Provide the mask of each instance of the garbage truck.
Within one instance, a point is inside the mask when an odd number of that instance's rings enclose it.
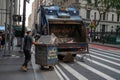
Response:
[[[57,39],[56,38],[57,48],[57,53],[58,53],[57,55],[59,60],[68,61],[74,61],[74,57],[78,54],[84,54],[89,53],[87,38],[87,33],[85,25],[80,15],[79,14],[79,10],[78,12],[75,8],[71,7],[52,6],[42,6],[38,9],[37,14],[37,22],[36,27],[37,33],[39,33],[42,37],[42,35],[46,36],[44,35],[49,35],[53,34],[55,35]]]

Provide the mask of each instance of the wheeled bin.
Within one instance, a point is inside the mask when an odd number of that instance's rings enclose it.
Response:
[[[35,63],[41,66],[41,68],[44,68],[44,66],[50,66],[48,67],[53,69],[53,66],[57,64],[58,63],[57,50],[57,46],[53,44],[37,44],[39,45],[35,45]]]

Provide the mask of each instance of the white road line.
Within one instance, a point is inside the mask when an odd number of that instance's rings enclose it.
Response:
[[[101,58],[91,54],[91,56],[100,60],[102,60],[110,63],[115,65],[120,66],[120,64],[106,59]],[[87,53],[86,55],[88,55]]]
[[[110,50],[109,52],[115,53],[114,52],[119,55],[120,51],[120,50]]]
[[[110,70],[119,74],[120,74],[120,70],[116,69],[106,65],[96,61],[92,60],[92,63],[94,63],[101,66]],[[91,59],[85,58],[86,60],[91,61]],[[78,55],[76,56],[80,57],[82,56]]]
[[[60,63],[60,65],[61,65],[69,72],[79,80],[88,80],[88,79],[79,73],[69,66],[64,63]]]
[[[110,54],[105,52],[95,50],[91,49],[89,50],[91,51],[95,51],[105,54],[116,57],[120,58],[120,56],[115,54],[111,54],[110,52]],[[108,51],[107,50],[107,52],[108,52]]]
[[[65,78],[65,80],[70,80],[70,78],[60,69],[61,68],[56,65],[56,67]]]
[[[117,80],[104,73],[100,72],[100,71],[93,68],[81,62],[77,62],[79,61],[75,62],[87,69],[100,76],[106,79],[107,80]]]
[[[90,53],[91,53],[102,56],[107,58],[112,59],[119,61],[120,61],[120,59],[115,58],[110,56],[104,55],[99,53],[99,54],[95,52],[90,51]]]
[[[34,54],[32,54],[31,59],[32,66],[34,74],[34,80],[37,80],[38,79],[36,69],[35,71],[35,66],[33,65],[35,65],[34,61],[35,61],[33,57]]]
[[[56,68],[55,66],[54,69],[60,80],[64,80],[64,79],[61,74],[60,74]]]

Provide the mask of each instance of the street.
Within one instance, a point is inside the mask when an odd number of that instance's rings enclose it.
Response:
[[[0,58],[0,79],[3,80],[10,80],[8,79],[15,80],[35,80],[119,80],[120,78],[120,50],[116,48],[104,47],[106,46],[92,45],[90,43],[89,50],[89,54],[86,54],[85,59],[84,57],[84,62],[81,62],[80,60],[80,56],[82,56],[78,54],[75,58],[74,62],[69,63],[65,63],[61,61],[56,65],[55,66],[53,71],[45,70],[40,70],[40,66],[36,64],[35,63],[34,53],[33,52],[31,63],[29,67],[29,71],[28,72],[24,72],[20,71],[20,67],[21,67],[23,61],[23,57],[18,57],[4,58]],[[13,53],[16,54],[18,56],[22,55],[18,53]]]
[[[80,55],[77,55],[77,56],[74,63],[65,63],[61,62],[57,65],[55,67],[61,76],[61,80],[119,80],[120,78],[120,51],[119,53],[116,49],[116,51],[112,51],[97,49],[90,48],[90,56],[88,53],[85,58],[85,62],[80,62],[79,59]]]
[[[120,80],[120,0],[0,0],[0,80]]]

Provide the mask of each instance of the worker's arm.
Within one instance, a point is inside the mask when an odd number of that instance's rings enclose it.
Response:
[[[33,41],[32,44],[38,44],[38,42]]]

